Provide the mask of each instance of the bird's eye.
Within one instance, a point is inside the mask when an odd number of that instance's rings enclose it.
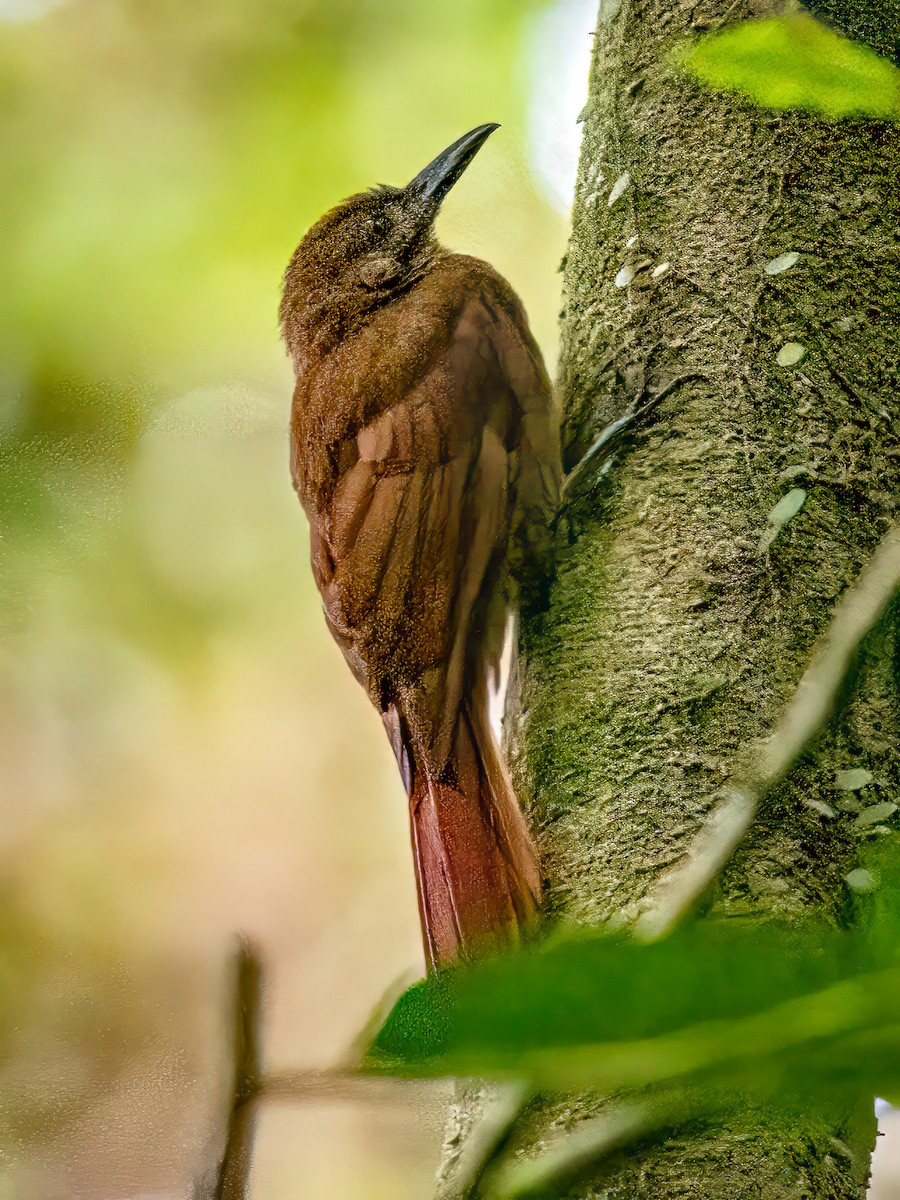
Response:
[[[388,231],[388,223],[384,217],[376,217],[371,219],[369,223],[373,234],[377,237],[383,236]]]

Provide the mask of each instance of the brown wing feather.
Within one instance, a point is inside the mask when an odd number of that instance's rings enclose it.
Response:
[[[362,397],[355,410],[369,414],[359,426],[338,422],[334,413],[349,407],[339,395],[327,410],[314,380],[296,398],[293,424],[295,481],[311,522],[315,572],[331,628],[353,670],[382,710],[399,703],[417,754],[428,769],[438,773],[446,762],[461,696],[499,649],[503,628],[490,601],[498,589],[519,507],[548,509],[556,499],[558,447],[549,384],[517,300],[503,279],[478,261],[450,255],[414,293],[406,311],[401,300],[392,305],[392,329],[402,329],[414,363],[400,358],[396,337],[387,341],[375,318],[360,334],[360,346],[345,348],[346,363],[328,377]],[[305,458],[302,447],[327,423],[333,432],[328,471],[323,461]],[[453,297],[454,311],[446,312],[447,296]],[[447,272],[458,278],[448,286]]]

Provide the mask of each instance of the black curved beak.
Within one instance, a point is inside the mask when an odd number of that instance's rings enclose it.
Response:
[[[458,180],[491,133],[500,126],[496,123],[489,123],[471,130],[448,147],[425,167],[407,186],[406,192],[422,201],[430,201],[435,207],[439,206],[449,191]]]

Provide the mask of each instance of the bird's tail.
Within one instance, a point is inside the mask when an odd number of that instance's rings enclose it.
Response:
[[[526,929],[535,923],[540,893],[540,876],[536,851],[486,718],[465,700],[456,717],[449,760],[437,778],[420,766],[400,730],[396,709],[384,717],[408,790],[419,907],[426,953],[430,968],[519,943]]]

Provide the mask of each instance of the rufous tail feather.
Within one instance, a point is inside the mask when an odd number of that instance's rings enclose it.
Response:
[[[457,714],[449,760],[437,779],[421,768],[399,732],[397,713],[384,716],[408,791],[419,906],[426,952],[430,968],[517,944],[536,920],[540,893],[540,875],[535,847],[499,754],[488,722],[465,701]]]

